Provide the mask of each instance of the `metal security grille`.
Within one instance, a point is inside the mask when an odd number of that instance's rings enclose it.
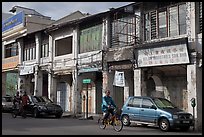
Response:
[[[118,14],[116,13],[115,12],[111,26],[112,24],[112,33],[111,46],[114,47],[121,47],[133,45],[138,42],[139,38],[139,31],[135,30],[137,29],[136,26],[139,25],[140,18],[135,15],[131,15],[129,16],[118,17]]]

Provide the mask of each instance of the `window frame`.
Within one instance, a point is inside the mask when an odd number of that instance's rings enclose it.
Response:
[[[23,61],[35,60],[36,58],[36,48],[35,43],[32,43],[32,44],[25,46],[23,50],[23,56],[24,54],[23,58]]]
[[[13,43],[6,45],[5,46],[5,51],[4,49],[5,53],[4,54],[5,58],[13,57],[13,56],[17,56],[19,54],[18,49],[18,43],[14,42]],[[15,50],[15,52],[12,51]],[[13,54],[14,54],[15,55],[13,55]]]
[[[154,104],[150,99],[144,98],[142,100],[142,108],[151,109]],[[148,101],[152,104],[148,106],[146,105],[144,105],[144,101]]]
[[[183,2],[179,3],[173,4],[163,7],[159,8],[155,10],[156,9],[149,10],[144,12],[143,17],[143,23],[144,27],[143,31],[144,33],[143,37],[144,41],[150,41],[152,40],[165,38],[170,37],[174,37],[175,35],[170,36],[170,8],[174,8],[175,7],[177,12],[176,17],[176,22],[177,20],[176,27],[177,27],[176,31],[177,35],[176,36],[187,34],[187,20],[185,17],[185,30],[186,29],[184,34],[181,34],[180,27],[181,29],[181,25],[184,25],[184,24],[180,24],[181,21],[179,17],[180,15],[180,7],[181,5],[185,5],[186,9],[185,13],[187,13],[187,6],[186,2]],[[167,32],[166,37],[160,37],[160,31],[159,25],[160,27],[159,20],[159,13],[160,13],[165,11],[166,13],[166,34]],[[156,12],[156,37],[154,38],[153,39],[151,30],[152,32],[151,14],[152,12]],[[149,24],[149,32],[147,32],[147,24],[148,24]],[[147,21],[146,17],[148,14],[148,23],[147,23],[146,19]]]
[[[55,44],[54,49],[55,47],[55,57],[62,56],[66,55],[73,54],[73,40],[74,36],[72,35],[68,35],[68,36],[60,38],[55,39],[54,44],[55,42],[54,46]],[[58,50],[61,50],[61,46],[60,49],[58,49],[59,45],[57,45],[61,43],[59,42],[63,42],[61,41],[66,42],[66,41],[71,42],[68,44],[71,44],[70,47],[67,48],[70,48],[69,51],[65,51],[68,53],[60,53],[62,52]],[[67,43],[66,44],[69,46]]]

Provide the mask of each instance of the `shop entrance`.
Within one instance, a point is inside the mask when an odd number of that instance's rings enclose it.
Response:
[[[163,97],[164,99],[164,91],[162,82],[158,76],[152,75],[154,76],[149,77],[149,79],[147,81],[147,96],[156,97]]]
[[[57,103],[62,107],[63,111],[68,111],[68,103],[67,94],[68,96],[67,83],[65,82],[60,82],[59,84],[58,82],[57,89]]]

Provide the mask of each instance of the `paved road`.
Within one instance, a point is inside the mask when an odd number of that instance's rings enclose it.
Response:
[[[53,117],[45,118],[38,118],[28,117],[24,119],[20,117],[14,118],[11,117],[11,114],[7,113],[2,113],[2,135],[203,135],[200,133],[198,133],[191,130],[187,132],[174,131],[168,132],[163,132],[158,129],[159,128],[153,127],[145,127],[135,126],[127,127],[125,126],[121,132],[115,132],[111,126],[107,127],[105,130],[99,129],[98,125],[97,124],[97,119],[95,118],[92,120],[82,120],[71,118],[65,118],[57,119]]]

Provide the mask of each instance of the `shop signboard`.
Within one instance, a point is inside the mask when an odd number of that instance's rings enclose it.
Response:
[[[122,71],[115,71],[115,73],[113,85],[121,87],[124,87],[125,85],[125,81],[124,72]]]
[[[186,64],[190,62],[189,60],[189,56],[186,44],[177,44],[179,45],[166,46],[154,48],[143,49],[139,49],[138,52],[138,67],[159,66],[164,65],[184,64]]]
[[[97,68],[82,68],[81,69],[80,68],[78,72],[80,73],[89,72],[99,71],[99,69]]]
[[[2,22],[2,33],[6,32],[7,31],[12,30],[19,27],[23,27],[24,25],[24,12],[21,12],[3,21]]]
[[[20,67],[20,75],[26,75],[34,73],[34,66],[24,66]]]

